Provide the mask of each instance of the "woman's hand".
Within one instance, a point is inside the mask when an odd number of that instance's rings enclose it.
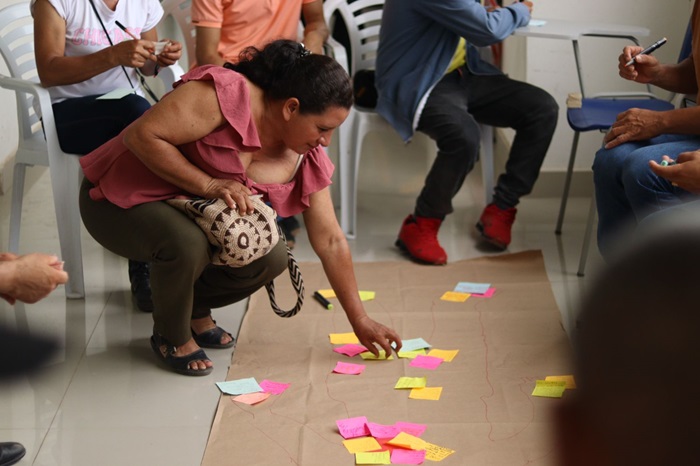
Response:
[[[214,199],[218,198],[223,199],[228,206],[233,209],[237,209],[240,215],[252,214],[254,210],[252,203],[250,203],[249,197],[253,194],[247,187],[237,181],[212,178],[204,190],[202,197],[209,199]]]
[[[638,55],[644,48],[637,46],[628,46],[623,49],[623,53],[619,57],[619,74],[622,78],[640,83],[651,83],[655,81],[661,72],[662,66],[654,56],[650,55]],[[625,65],[636,55],[634,62],[628,66]]]
[[[610,149],[627,142],[645,140],[655,137],[663,133],[662,114],[665,112],[660,112],[635,108],[633,108],[619,114],[616,121],[606,135],[604,139],[606,149]]]
[[[163,51],[157,56],[157,62],[159,66],[164,67],[170,66],[177,62],[180,58],[182,54],[182,44],[176,41],[169,39],[162,39],[165,41],[169,41],[170,43],[164,47]]]
[[[151,58],[155,49],[155,43],[149,40],[127,40],[114,45],[111,49],[113,60],[116,65],[135,68],[142,68]]]
[[[373,320],[366,314],[353,323],[353,329],[361,344],[367,348],[375,357],[380,355],[376,348],[375,343],[382,347],[385,351],[386,357],[390,355],[392,351],[391,343],[395,343],[396,352],[400,351],[402,344],[401,339],[395,331]]]
[[[698,151],[686,152],[679,154],[674,165],[662,166],[654,161],[649,162],[652,171],[657,175],[666,179],[682,189],[695,194],[700,194],[700,150]],[[662,158],[667,161],[673,161],[667,155]]]

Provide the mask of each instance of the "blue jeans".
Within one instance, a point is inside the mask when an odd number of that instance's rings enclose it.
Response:
[[[607,259],[613,255],[616,249],[616,244],[628,227],[636,227],[637,223],[650,214],[699,197],[672,185],[669,181],[655,175],[648,166],[650,160],[661,161],[663,154],[675,159],[681,152],[700,150],[700,137],[685,135],[663,135],[650,140],[626,143],[609,150],[601,149],[596,153],[593,168],[597,208],[599,216],[598,231],[598,244],[601,254]]]
[[[125,128],[150,108],[150,103],[144,98],[135,94],[130,94],[120,99],[114,100],[95,100],[100,95],[95,95],[68,99],[52,105],[59,143],[63,151],[71,154],[86,155],[116,136]]]

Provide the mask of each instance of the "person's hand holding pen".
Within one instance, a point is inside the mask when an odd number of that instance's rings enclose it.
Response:
[[[654,82],[658,77],[662,69],[662,67],[658,60],[651,54],[642,54],[643,48],[638,46],[626,46],[619,58],[619,74],[622,78],[644,84]]]
[[[122,24],[118,21],[114,21],[116,25],[129,36],[134,40],[132,41],[124,41],[114,47],[124,44],[130,44],[134,47],[131,53],[131,64],[118,63],[121,65],[139,68],[144,66],[147,60],[152,60],[160,66],[166,67],[172,65],[181,57],[182,46],[178,41],[167,40],[168,43],[158,55],[155,54],[156,44],[152,41],[140,39],[131,32]],[[129,52],[129,47],[127,47],[127,55]]]

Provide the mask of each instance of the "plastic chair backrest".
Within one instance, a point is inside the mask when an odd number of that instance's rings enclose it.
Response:
[[[191,0],[163,0],[161,3],[164,13],[161,23],[166,31],[176,31],[180,37],[172,37],[174,39],[183,41],[185,56],[188,69],[196,60],[196,54],[195,50],[196,44],[196,32],[191,20]]]
[[[28,3],[18,3],[0,10],[0,53],[7,65],[11,77],[29,80],[35,82],[39,82],[34,53],[33,28],[33,22]],[[17,108],[20,137],[24,139],[29,139],[36,132],[41,130],[39,117],[35,112],[32,105],[33,98],[30,94],[17,93]]]
[[[350,67],[351,75],[360,70],[374,69],[379,39],[379,34],[383,12],[384,0],[357,0],[350,3],[346,0],[325,0],[324,9],[325,19],[332,31],[337,14],[345,23],[348,33],[350,45]]]

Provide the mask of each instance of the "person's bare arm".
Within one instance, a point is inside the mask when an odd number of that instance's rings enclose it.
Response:
[[[198,65],[212,64],[217,65],[223,65],[225,61],[218,51],[218,46],[221,34],[221,28],[216,28],[196,26],[196,57]]]
[[[323,11],[323,0],[317,0],[317,1],[309,3],[303,5],[302,12],[305,24],[303,44],[313,53],[318,54],[323,54],[323,46],[329,35],[329,30],[326,24]]]
[[[310,206],[303,214],[311,245],[321,261],[325,272],[340,302],[355,333],[362,344],[370,350],[373,354],[378,355],[375,343],[382,347],[386,352],[386,356],[391,353],[391,342],[396,343],[396,352],[401,348],[401,339],[395,331],[371,319],[366,313],[359,297],[350,251],[346,240],[337,222],[330,195],[330,189],[326,188],[311,195]]]
[[[630,141],[647,140],[662,134],[700,134],[700,106],[690,108],[682,108],[661,112],[635,108],[626,111],[619,114],[616,121],[604,138],[605,148],[609,149]]]
[[[163,179],[194,195],[206,198],[222,198],[231,207],[237,204],[240,212],[252,212],[252,207],[247,202],[248,196],[252,194],[248,188],[235,181],[213,178],[187,160],[176,146],[201,139],[225,123],[225,119],[221,111],[213,82],[191,81],[180,86],[130,126],[124,133],[124,143],[150,170]]]
[[[34,30],[35,52],[38,72],[41,83],[46,87],[71,84],[82,82],[117,66],[124,66],[140,68],[148,61],[154,48],[153,42],[146,40],[133,40],[125,41],[92,54],[82,56],[68,57],[64,56],[66,27],[65,22],[47,0],[37,0],[34,9]]]
[[[696,94],[698,90],[693,57],[689,57],[677,64],[662,64],[652,55],[639,55],[643,47],[629,46],[624,48],[622,53],[619,57],[619,73],[622,78],[644,84],[652,84],[668,91],[686,94]],[[626,65],[635,56],[635,62],[628,66]]]

